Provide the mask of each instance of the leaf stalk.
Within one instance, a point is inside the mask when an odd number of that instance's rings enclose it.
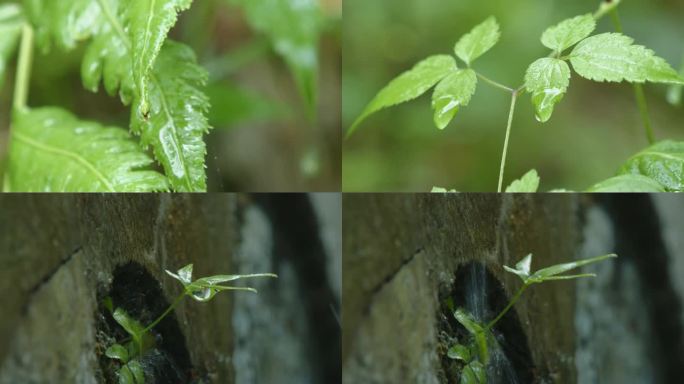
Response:
[[[510,136],[510,134],[515,108],[516,103],[519,90],[514,90],[512,93],[511,103],[509,113],[507,125],[501,160],[497,191],[498,193],[502,193],[502,187],[505,167]]]
[[[17,73],[15,81],[14,96],[13,106],[15,110],[23,110],[27,107],[28,92],[33,53],[33,29],[28,23],[24,23],[22,30],[22,36],[18,61],[17,68]]]

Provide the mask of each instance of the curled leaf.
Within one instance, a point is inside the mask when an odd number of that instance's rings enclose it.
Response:
[[[434,122],[438,129],[444,129],[453,118],[460,107],[468,104],[476,89],[477,79],[476,73],[470,69],[464,69],[462,70],[457,70],[440,81],[435,88],[432,98],[432,107],[434,110]]]
[[[570,70],[566,62],[553,58],[541,58],[532,63],[528,68],[525,77],[525,86],[527,91],[531,93],[532,102],[535,107],[535,116],[538,121],[543,122],[548,121],[551,116],[555,104],[561,101],[569,86]]]

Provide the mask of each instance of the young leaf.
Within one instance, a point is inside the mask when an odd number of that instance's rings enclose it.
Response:
[[[537,191],[539,184],[540,179],[536,171],[537,170],[532,169],[525,174],[522,178],[513,182],[506,188],[505,193],[533,193]]]
[[[172,271],[165,270],[166,273],[181,282],[185,286],[189,285],[192,281],[193,264],[191,263],[178,270],[176,275]]]
[[[511,268],[507,266],[503,266],[504,270],[517,275],[524,281],[529,277],[531,269],[532,254],[530,253],[515,265],[515,268]]]
[[[575,71],[581,76],[590,80],[599,81],[619,82],[625,80],[629,82],[636,82],[641,83],[647,81],[665,83],[684,84],[684,80],[680,78],[675,70],[663,59],[654,55],[654,52],[640,45],[632,45],[634,39],[618,33],[605,33],[592,36],[580,42],[573,50],[569,57]]]
[[[378,93],[352,125],[347,133],[347,137],[351,135],[358,125],[367,117],[371,114],[384,108],[415,99],[424,93],[438,82],[457,69],[455,61],[453,57],[446,55],[435,55],[427,58],[418,63],[410,70],[403,73],[392,81]]]
[[[456,344],[449,348],[447,354],[448,358],[456,360],[460,360],[464,362],[468,362],[471,360],[470,351],[466,346],[460,344]]]
[[[553,58],[541,58],[532,63],[527,70],[525,77],[525,86],[527,91],[531,93],[531,98],[532,102],[535,107],[535,116],[538,121],[545,122],[550,118],[554,107],[563,97],[569,85],[570,74],[570,70],[568,66],[564,61]]]
[[[595,193],[602,192],[665,192],[664,187],[659,183],[649,177],[638,174],[625,174],[623,175],[616,176],[598,183],[589,188],[586,192],[591,192]]]
[[[461,70],[457,70],[446,77],[439,82],[434,91],[432,98],[432,107],[434,110],[434,121],[436,126],[440,129],[444,129],[454,117],[460,106],[466,106],[469,102],[472,95],[474,94],[477,82],[477,77],[475,72],[470,69],[465,69]]]
[[[142,340],[144,332],[144,327],[136,320],[131,317],[126,311],[121,308],[116,308],[112,315],[114,319],[131,337],[138,345],[142,345]]]
[[[190,48],[182,44],[167,40],[157,60],[154,71],[150,75],[149,94],[149,116],[144,116],[138,112],[144,108],[142,98],[136,98],[131,113],[131,131],[140,135],[143,146],[151,145],[156,158],[160,161],[173,188],[177,191],[206,191],[206,175],[204,167],[206,151],[203,135],[210,129],[205,115],[209,108],[208,97],[198,88],[205,84],[207,77],[206,71],[196,64],[196,57]]]
[[[543,45],[559,53],[581,41],[592,33],[596,26],[596,22],[594,18],[590,13],[565,20],[545,30],[541,37],[541,41]]]
[[[21,34],[23,19],[22,10],[20,6],[16,4],[0,4],[0,90],[2,89],[4,81],[7,63],[15,50]]]
[[[127,10],[128,30],[133,54],[133,74],[140,96],[139,108],[142,115],[147,115],[150,107],[148,101],[148,85],[155,62],[171,28],[176,22],[178,13],[189,8],[193,0],[125,0],[123,5]]]
[[[591,258],[565,263],[555,265],[538,270],[527,279],[531,282],[541,282],[549,279],[553,277],[564,277],[562,276],[556,276],[560,274],[582,266],[604,260],[610,258],[614,258],[618,256],[615,254],[607,254]],[[588,275],[577,275],[583,277]]]
[[[470,334],[474,335],[480,333],[484,331],[483,327],[477,322],[469,312],[462,308],[457,308],[454,312],[454,316],[457,321],[466,328]]]
[[[633,156],[619,169],[618,174],[631,174],[642,175],[652,179],[660,183],[668,192],[680,192],[684,191],[684,142],[678,142],[666,140],[647,148]]]
[[[129,358],[128,351],[126,348],[119,344],[114,344],[108,348],[105,352],[106,356],[112,359],[118,359],[124,363],[128,362]]]
[[[9,178],[11,187],[14,191],[89,192],[142,192],[163,191],[168,189],[167,179],[162,175],[147,169],[153,162],[129,136],[124,129],[113,127],[106,127],[94,122],[81,121],[68,112],[57,108],[43,108],[20,112],[15,112],[11,135],[11,142],[9,152]]]
[[[500,36],[499,25],[494,17],[492,15],[483,22],[475,27],[468,33],[460,38],[454,48],[456,55],[468,65],[469,65],[480,56],[490,50],[498,41]]]
[[[318,89],[318,44],[323,22],[319,2],[310,0],[301,1],[293,0],[230,0],[239,5],[245,10],[245,17],[254,29],[268,36],[275,51],[284,58],[293,76],[311,114],[315,111]]]

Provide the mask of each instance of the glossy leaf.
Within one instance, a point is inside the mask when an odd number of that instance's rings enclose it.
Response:
[[[540,282],[555,277],[564,277],[558,275],[577,268],[586,265],[610,258],[616,258],[617,254],[607,254],[591,258],[565,263],[555,265],[541,269],[532,274],[529,279],[532,282]],[[585,275],[576,275],[579,276],[589,276],[590,274]]]
[[[517,275],[524,281],[528,278],[531,272],[531,268],[532,254],[530,253],[515,265],[515,268],[511,268],[507,266],[503,266],[504,270]]]
[[[73,0],[65,1],[43,0],[25,0],[24,4],[27,16],[34,26],[37,42],[44,52],[48,51],[54,44],[65,50],[70,50],[75,48],[78,42],[88,39],[97,31],[101,14],[98,2],[105,2],[110,0]]]
[[[507,272],[514,273],[520,277],[524,284],[529,285],[529,284],[538,283],[549,280],[558,280],[573,279],[581,277],[590,277],[595,276],[592,274],[568,275],[557,276],[563,273],[585,265],[611,258],[617,257],[617,254],[609,254],[581,260],[573,262],[559,264],[544,268],[530,274],[532,258],[532,254],[529,254],[516,264],[516,268],[504,267]]]
[[[475,360],[465,366],[461,374],[461,377],[459,383],[462,384],[486,384],[486,373],[484,365],[480,362]]]
[[[473,317],[469,312],[462,308],[457,308],[454,312],[454,316],[457,321],[467,329],[470,334],[474,334],[483,332],[483,328]]]
[[[573,50],[569,57],[575,71],[581,76],[590,80],[616,82],[624,81],[641,83],[645,81],[667,83],[684,84],[684,80],[680,78],[676,71],[663,59],[654,55],[654,52],[640,45],[632,45],[634,39],[618,33],[604,33],[587,38],[579,43]]]
[[[131,113],[131,131],[140,135],[143,146],[151,145],[156,158],[161,163],[172,186],[176,191],[206,191],[205,159],[206,148],[203,136],[209,129],[206,114],[209,108],[208,98],[200,89],[207,80],[207,72],[196,64],[196,58],[191,48],[168,39],[158,58],[154,71],[150,74],[149,95],[149,112],[147,116],[138,113],[143,109],[141,97],[136,98]]]
[[[532,193],[537,192],[540,180],[540,179],[535,169],[529,171],[521,178],[512,182],[505,190],[506,193]]]
[[[118,359],[124,363],[128,362],[129,358],[128,350],[123,346],[119,344],[114,344],[108,348],[105,352],[106,356],[112,359]]]
[[[119,384],[144,384],[145,380],[144,371],[142,366],[137,360],[133,360],[122,366],[118,373],[119,377]]]
[[[592,192],[594,193],[603,192],[665,192],[664,187],[656,181],[648,177],[637,174],[625,174],[623,175],[616,176],[598,183],[588,189],[587,192]]]
[[[239,275],[217,275],[205,277],[192,281],[193,264],[188,264],[176,273],[166,270],[165,272],[183,284],[185,293],[190,296],[195,300],[203,302],[211,300],[218,292],[225,290],[242,290],[246,291],[257,292],[254,288],[246,287],[223,286],[218,284],[225,282],[237,280],[243,278],[266,277],[272,277],[277,278],[277,275],[270,273],[251,274]]]
[[[148,100],[148,87],[152,70],[170,29],[176,22],[178,13],[189,8],[193,0],[125,0],[123,5],[126,9],[127,20],[127,28],[131,44],[133,62],[132,71],[140,95],[139,112],[143,115],[147,115],[150,108]]]
[[[469,65],[480,56],[488,51],[498,42],[500,35],[499,25],[494,17],[492,15],[483,22],[475,27],[468,33],[460,38],[454,48],[455,54],[462,60]]]
[[[23,17],[22,10],[19,5],[11,3],[12,4],[0,4],[0,90],[3,88],[7,64],[16,49],[22,31]]]
[[[166,178],[155,171],[147,169],[153,162],[129,136],[125,130],[115,127],[105,127],[97,123],[79,120],[68,112],[58,108],[42,108],[15,113],[11,134],[11,142],[9,152],[9,180],[12,191],[95,192],[124,192],[129,191],[142,192],[163,191],[169,189]]]
[[[535,116],[538,121],[543,122],[548,121],[551,116],[555,104],[561,101],[569,86],[570,72],[569,66],[564,61],[553,58],[541,58],[532,63],[527,70],[525,77],[525,86],[527,91],[531,93],[531,99],[535,109]]]
[[[121,308],[116,308],[112,315],[114,319],[133,339],[137,341],[142,339],[144,328],[139,322],[131,317],[126,311]]]
[[[434,121],[436,126],[440,129],[444,129],[453,118],[460,107],[468,104],[475,91],[477,83],[477,77],[475,72],[470,69],[457,70],[447,76],[438,83],[434,91],[432,98],[432,107],[434,110]]]
[[[268,37],[275,51],[284,58],[311,113],[315,111],[317,101],[318,85],[318,47],[320,34],[323,26],[323,19],[318,0],[230,0],[233,4],[238,4],[244,9],[246,18],[253,28]]]
[[[622,175],[629,174],[643,175],[658,182],[669,192],[680,192],[684,191],[684,142],[678,142],[666,140],[649,147],[633,156],[619,169],[618,173]]]
[[[384,108],[408,101],[412,100],[420,96],[432,87],[438,82],[457,69],[455,61],[453,57],[446,55],[435,55],[427,58],[418,63],[413,68],[394,79],[376,95],[357,119],[347,133],[347,136],[351,135],[358,125],[367,117],[371,114]]]
[[[456,344],[451,347],[447,350],[447,355],[450,359],[459,360],[466,362],[471,360],[470,350],[465,346],[460,344]]]
[[[568,48],[574,45],[590,35],[596,27],[596,22],[594,18],[591,14],[586,14],[565,20],[545,30],[541,37],[541,41],[543,45],[559,53]]]

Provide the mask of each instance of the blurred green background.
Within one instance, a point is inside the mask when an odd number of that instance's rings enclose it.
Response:
[[[307,18],[289,19],[290,25],[274,25],[273,20],[284,20],[273,15],[258,19],[273,30],[315,30],[319,63],[317,104],[312,109],[295,82],[295,75],[274,48],[276,43],[256,27],[236,0],[204,0],[193,2],[191,9],[182,13],[169,36],[191,46],[197,55],[199,64],[209,71],[210,81],[206,88],[212,107],[208,117],[214,129],[206,136],[208,189],[214,191],[339,191],[341,187],[340,91],[341,83],[341,34],[342,0],[309,0],[318,3],[319,11]],[[65,53],[55,49],[48,53],[35,52],[29,96],[29,106],[60,106],[83,118],[127,128],[129,120],[129,107],[123,106],[117,97],[108,97],[102,88],[95,94],[83,89],[80,74],[80,65],[86,43],[81,43],[77,51]],[[0,94],[0,175],[6,159],[10,120],[10,110],[16,61],[16,54],[8,64],[8,72]],[[22,3],[22,0],[0,0],[0,3]],[[309,1],[300,2],[300,9],[309,8]]]
[[[342,120],[345,132],[377,92],[393,78],[431,54],[453,54],[453,47],[458,38],[490,15],[495,15],[501,27],[502,35],[498,44],[474,64],[477,71],[508,86],[521,86],[527,65],[549,53],[538,40],[546,28],[566,18],[596,11],[599,0],[500,0],[480,1],[458,0],[345,0],[343,7]],[[461,109],[448,127],[440,132],[433,124],[429,93],[416,100],[372,114],[343,145],[343,191],[429,191],[434,185],[464,191],[495,191],[511,95],[479,81],[477,90],[467,107]],[[540,191],[561,188],[583,190],[595,183],[613,176],[620,164],[648,145],[630,84],[592,83],[573,73],[568,93],[556,107],[552,118],[545,124],[536,122],[528,93],[518,100],[512,130],[504,186],[533,168],[537,169],[541,178]],[[684,0],[623,0],[619,7],[624,33],[651,49],[679,70],[684,48]],[[667,86],[648,84],[644,86],[656,139],[684,140],[684,108],[672,106],[665,101]],[[595,33],[614,31],[610,17],[603,17]]]

